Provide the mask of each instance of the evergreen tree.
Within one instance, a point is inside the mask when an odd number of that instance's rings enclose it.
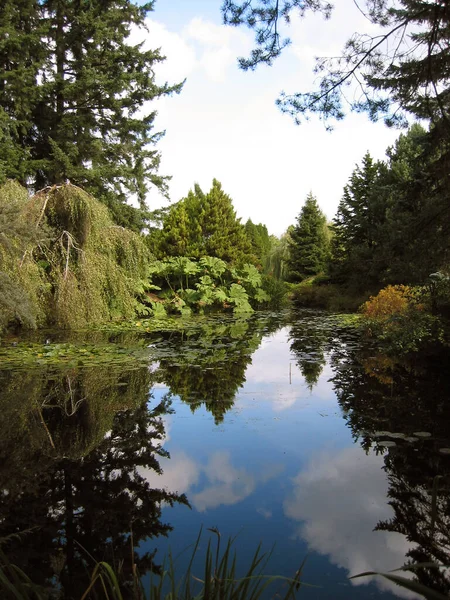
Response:
[[[206,256],[211,256],[219,258],[227,262],[236,264],[248,261],[253,258],[252,248],[244,227],[236,216],[231,199],[223,190],[220,182],[214,179],[211,190],[205,195],[197,184],[189,193],[187,197],[175,205],[168,214],[163,225],[159,254],[163,257],[172,256],[188,256],[192,258],[200,258]]]
[[[0,184],[10,177],[24,184],[31,174],[30,165],[31,158],[30,152],[36,133],[33,117],[33,113],[40,97],[40,87],[36,84],[45,64],[46,50],[42,39],[48,35],[48,26],[41,16],[37,0],[5,0],[0,7],[0,176]]]
[[[316,199],[310,192],[307,197],[304,205],[300,213],[297,218],[297,222],[291,234],[291,242],[289,263],[290,269],[290,279],[294,281],[300,281],[309,276],[317,274],[324,271],[327,265],[329,246],[327,231],[326,217],[320,209]]]
[[[266,225],[260,223],[258,224],[254,224],[251,219],[248,219],[245,225],[245,230],[251,244],[253,252],[257,260],[260,264],[265,266],[268,254],[269,254],[272,244]]]
[[[130,0],[7,0],[0,7],[0,148],[3,177],[15,177],[35,190],[69,180],[94,194],[111,208],[118,223],[141,230],[146,212],[145,200],[149,183],[165,191],[165,179],[158,175],[159,154],[153,147],[162,134],[153,132],[154,112],[141,113],[145,103],[161,96],[180,91],[180,85],[156,85],[153,67],[164,59],[158,50],[144,50],[142,44],[132,45],[127,40],[132,27],[142,27],[146,16],[153,8],[153,0],[139,7]],[[136,211],[125,203],[131,193],[138,197],[141,211]]]
[[[351,176],[348,184],[345,188],[334,222],[333,253],[332,269],[333,277],[339,281],[351,282],[359,286],[366,286],[371,278],[376,280],[379,268],[374,265],[374,259],[379,240],[380,230],[384,222],[386,209],[383,196],[379,192],[379,179],[383,166],[371,158],[367,152],[362,161],[362,166],[357,166]]]
[[[204,255],[214,256],[230,263],[239,263],[251,259],[251,246],[243,226],[237,218],[231,199],[223,190],[220,182],[214,179],[212,187],[201,204],[200,221],[202,229],[202,251]]]
[[[387,216],[381,231],[382,235],[379,251],[379,261],[383,268],[381,278],[383,283],[422,283],[428,280],[429,273],[448,268],[450,264],[450,206],[448,200],[448,170],[443,170],[448,162],[445,158],[450,149],[449,141],[445,140],[436,141],[434,129],[428,132],[419,125],[413,125],[406,134],[402,134],[391,149],[387,151],[388,162],[382,180],[383,187],[382,192],[386,196]]]
[[[383,27],[382,34],[355,33],[347,42],[341,55],[328,59],[324,58],[317,59],[316,72],[320,74],[315,90],[304,93],[282,94],[278,102],[282,110],[291,114],[298,120],[313,111],[325,118],[342,119],[347,109],[367,112],[372,120],[383,117],[388,124],[404,124],[408,113],[420,118],[428,119],[450,131],[450,95],[448,74],[450,66],[450,13],[447,0],[399,0],[394,3],[383,0],[367,0],[361,8],[370,24]],[[307,11],[319,11],[329,17],[332,7],[329,2],[319,0],[312,2],[301,0],[223,0],[222,9],[224,22],[235,26],[244,25],[254,30],[256,45],[249,58],[239,58],[241,69],[255,69],[259,63],[271,64],[290,41],[281,37],[280,21],[289,22],[293,13],[303,17]],[[344,94],[349,85],[354,85],[355,93]]]

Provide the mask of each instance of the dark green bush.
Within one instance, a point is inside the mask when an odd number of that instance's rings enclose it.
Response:
[[[369,293],[355,295],[348,290],[335,284],[321,285],[317,285],[311,283],[302,283],[296,286],[292,292],[292,299],[293,303],[296,307],[319,308],[337,312],[355,312],[358,308],[368,297]]]

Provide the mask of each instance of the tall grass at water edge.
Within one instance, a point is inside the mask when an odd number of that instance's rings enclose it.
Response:
[[[193,566],[194,560],[198,554],[202,531],[198,535],[185,573],[178,581],[174,561],[171,552],[164,561],[159,575],[151,574],[149,584],[145,586],[135,564],[132,565],[132,589],[127,585],[126,590],[121,578],[121,568],[116,568],[105,562],[97,562],[92,571],[89,584],[79,600],[124,600],[130,597],[134,600],[258,600],[270,589],[272,598],[279,600],[294,600],[301,587],[310,585],[301,581],[302,572],[306,559],[303,559],[293,578],[265,575],[273,549],[268,553],[262,553],[260,544],[255,551],[250,565],[244,577],[237,577],[237,555],[233,545],[236,538],[229,538],[222,553],[220,532],[214,528],[210,529],[217,537],[215,551],[210,538],[208,543],[202,571],[198,573]],[[2,600],[58,600],[61,596],[57,587],[50,590],[34,584],[22,570],[10,563],[0,544],[0,596]],[[381,576],[401,587],[413,592],[428,600],[448,600],[449,597],[418,582],[398,574],[402,571],[416,571],[423,568],[450,568],[436,563],[424,563],[404,567],[387,573],[367,572],[356,575],[350,579],[368,576]],[[274,587],[279,584],[278,590]]]
[[[234,548],[235,538],[230,538],[222,550],[221,545],[221,537],[218,529],[210,529],[217,537],[215,548],[210,538],[200,572],[194,566],[194,561],[198,554],[203,531],[200,531],[191,553],[188,567],[184,575],[178,579],[176,571],[176,561],[170,552],[164,560],[159,575],[151,573],[149,584],[144,584],[135,564],[132,564],[133,581],[131,590],[129,582],[125,586],[122,580],[121,567],[117,568],[106,562],[99,562],[94,565],[88,586],[79,600],[123,600],[130,598],[138,600],[258,600],[270,587],[279,600],[293,600],[302,585],[301,578],[304,560],[293,578],[265,575],[272,552],[263,553],[259,544],[244,576],[237,577],[237,554]],[[10,563],[5,553],[0,546],[0,596],[2,600],[57,600],[60,596],[57,589],[50,590],[34,584],[22,570]],[[280,589],[274,589],[277,582]]]

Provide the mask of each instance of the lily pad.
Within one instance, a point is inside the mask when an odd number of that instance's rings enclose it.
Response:
[[[410,436],[409,437],[405,437],[405,441],[413,443],[414,442],[418,441],[419,439],[418,437]]]
[[[395,447],[397,446],[396,442],[386,440],[388,441],[382,441],[378,442],[378,444],[379,446],[388,448],[391,447]]]
[[[431,433],[427,432],[414,432],[413,435],[419,438],[427,438],[431,437]]]
[[[373,434],[374,437],[388,437],[392,439],[406,439],[406,434],[398,432],[380,431],[378,431]]]
[[[441,448],[440,447],[439,452],[442,454],[446,455],[450,455],[450,448]]]

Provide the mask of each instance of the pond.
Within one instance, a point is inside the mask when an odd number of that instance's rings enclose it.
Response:
[[[259,314],[248,319],[223,317],[205,319],[183,329],[156,333],[36,334],[26,340],[4,339],[0,348],[0,406],[2,417],[0,440],[0,535],[2,551],[35,582],[44,586],[50,597],[80,600],[96,562],[104,560],[116,566],[123,581],[132,581],[134,567],[143,577],[144,588],[149,586],[148,569],[157,568],[171,551],[177,573],[185,573],[200,529],[203,533],[191,573],[201,579],[206,546],[210,538],[215,552],[219,531],[222,548],[232,536],[237,556],[237,576],[244,576],[260,541],[264,552],[271,553],[265,574],[292,577],[303,564],[299,598],[412,598],[418,596],[381,577],[348,578],[364,571],[388,571],[409,563],[437,562],[450,565],[450,373],[448,356],[434,355],[401,362],[361,343],[357,330],[341,316],[306,310],[295,314]],[[415,572],[422,583],[448,595],[450,578],[447,571],[424,567]]]

